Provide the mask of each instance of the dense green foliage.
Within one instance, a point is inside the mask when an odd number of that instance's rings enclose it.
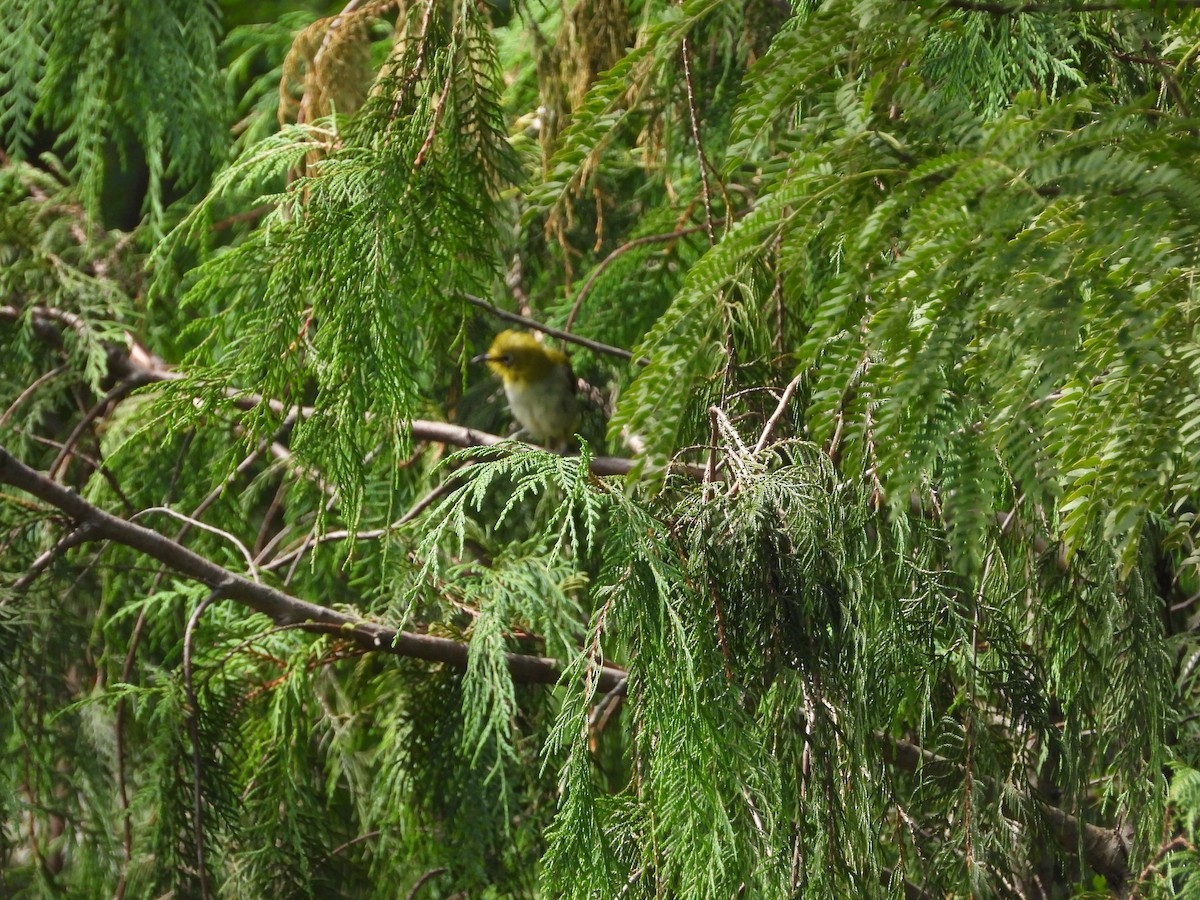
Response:
[[[168,537],[228,571],[324,607],[467,647],[458,666],[289,619],[109,531],[99,543],[63,501],[19,490],[0,456],[0,895],[19,897],[624,897],[1199,896],[1200,598],[1200,181],[1195,168],[1200,92],[1200,16],[1186,4],[712,0],[489,4],[416,2],[226,4],[168,3],[3,0],[0,32],[0,447],[91,503]],[[509,427],[498,385],[469,361],[502,326],[495,308],[633,353],[564,345],[589,387],[578,456],[478,438]],[[529,676],[522,656],[562,667],[557,686]]]

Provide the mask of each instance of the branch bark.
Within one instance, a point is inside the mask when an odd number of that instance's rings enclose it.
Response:
[[[124,382],[126,386],[113,389],[124,396],[133,389],[156,383],[179,380],[184,376],[145,353],[132,353],[120,346],[111,346],[108,355],[108,368],[111,376]],[[413,439],[433,441],[459,447],[492,446],[507,440],[501,436],[449,423],[429,420],[412,420],[411,425]],[[80,317],[66,311],[37,307],[29,311],[34,330],[40,338],[53,345],[61,344],[60,328],[67,327],[86,335],[90,332],[87,325]],[[265,404],[273,411],[284,416],[283,425],[314,415],[313,407],[287,407],[280,401],[230,388],[226,394],[239,409],[252,410]],[[636,460],[619,457],[596,457],[591,462],[591,471],[597,475],[628,475],[634,468]],[[552,333],[601,351],[614,349],[549,329],[543,329]],[[17,319],[24,313],[20,308],[4,305],[0,307],[0,318]],[[490,307],[485,301],[478,302]]]
[[[318,605],[235,574],[161,534],[110,514],[20,461],[0,445],[0,483],[18,488],[62,512],[75,524],[75,533],[85,542],[106,540],[134,549],[219,592],[222,598],[230,599],[267,616],[280,625],[298,624],[303,630],[340,636],[376,651],[450,665],[465,670],[468,660],[467,644],[453,640],[394,629],[358,616]],[[556,685],[563,675],[563,665],[556,659],[508,652],[507,665],[515,682]],[[598,675],[599,690],[612,690],[625,676],[624,671],[611,667],[602,667]]]

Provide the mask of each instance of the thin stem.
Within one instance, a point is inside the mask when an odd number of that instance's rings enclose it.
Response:
[[[794,377],[785,389],[775,411],[768,420],[760,437],[752,452],[755,456],[763,451],[772,432],[785,411],[787,406],[803,378],[803,373]]]
[[[711,245],[716,243],[711,197],[711,191],[708,178],[708,167],[702,144],[691,63],[690,37],[684,36],[681,49],[691,130],[696,149],[706,218],[706,232]]]
[[[261,583],[258,574],[257,569],[252,556],[242,541],[233,534],[166,507],[150,507],[142,510],[130,517],[129,521],[135,521],[139,516],[149,513],[156,512],[165,514],[181,520],[189,525],[225,538],[236,546],[242,554],[247,564],[249,574],[254,583]]]
[[[440,96],[434,109],[434,117],[424,142],[414,160],[412,166],[414,170],[420,167],[423,163],[427,153],[431,149],[447,103],[453,75],[453,70],[447,74]]]
[[[4,413],[0,417],[0,428],[4,425],[18,407],[40,387],[62,374],[67,368],[67,364],[64,363],[49,371],[44,373],[36,379],[22,391]]]
[[[183,674],[188,706],[187,713],[189,737],[192,745],[193,771],[193,832],[196,848],[197,865],[202,897],[207,900],[211,895],[206,864],[203,819],[202,764],[198,716],[198,705],[193,683],[192,644],[195,630],[204,611],[221,596],[226,586],[218,583],[196,607],[185,628],[183,652]]]
[[[452,477],[427,493],[399,518],[385,527],[352,533],[348,530],[338,530],[307,538],[298,546],[291,548],[273,559],[262,568],[274,570],[300,557],[308,550],[320,544],[343,540],[352,536],[358,540],[369,540],[385,536],[409,523],[435,502],[458,486],[456,479]]]
[[[577,294],[564,326],[564,332],[570,332],[585,299],[596,281],[609,265],[626,253],[648,244],[669,242],[700,231],[709,232],[713,226],[723,225],[730,220],[724,217],[705,224],[681,228],[671,232],[644,236],[632,240],[611,251],[591,272]]]
[[[640,365],[649,365],[649,360],[644,358],[634,359],[630,351],[574,335],[566,331],[547,326],[532,319],[500,309],[481,297],[460,291],[460,296],[468,302],[496,317],[557,338],[566,342],[587,348],[594,352],[633,361]]]

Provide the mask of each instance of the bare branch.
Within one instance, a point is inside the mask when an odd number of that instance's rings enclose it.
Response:
[[[320,544],[339,541],[352,537],[357,540],[370,540],[382,537],[401,528],[413,520],[438,500],[459,486],[456,474],[427,493],[395,521],[386,527],[355,532],[343,529],[328,532],[308,538],[277,556],[263,567],[268,570],[277,569],[300,557],[310,549]]]
[[[424,885],[431,880],[447,871],[446,867],[438,867],[425,872],[414,884],[406,896],[406,900],[413,900]]]
[[[68,550],[81,545],[89,539],[89,527],[85,522],[61,538],[53,547],[39,555],[22,575],[12,586],[15,591],[23,590],[39,577],[51,564],[57,558]]]
[[[67,368],[66,363],[44,373],[36,379],[23,390],[4,413],[0,415],[0,428],[4,425],[18,407],[42,386],[65,372]]]
[[[0,446],[0,483],[19,488],[66,514],[79,526],[86,526],[83,540],[108,540],[143,553],[184,575],[220,591],[220,595],[266,615],[278,624],[298,624],[303,630],[340,636],[370,649],[466,669],[468,658],[467,644],[450,639],[397,630],[359,616],[314,604],[231,572],[161,534],[108,513],[15,458],[6,448]],[[510,653],[505,655],[514,682],[556,685],[562,676],[563,666],[557,659]],[[605,666],[598,673],[599,689],[611,690],[625,674],[622,670]]]
[[[598,353],[633,361],[640,365],[649,365],[649,360],[643,357],[634,360],[632,352],[574,335],[566,331],[547,326],[532,319],[500,309],[482,298],[460,291],[460,296],[468,302],[496,317],[549,335],[569,343],[584,347]]]
[[[751,454],[757,456],[764,449],[775,427],[785,411],[788,404],[803,378],[803,373],[795,377],[786,387],[774,413],[768,420],[758,441]]]
[[[249,574],[255,583],[261,583],[257,571],[253,558],[245,544],[233,534],[192,517],[164,506],[157,506],[141,510],[130,517],[130,521],[148,513],[161,513],[179,519],[188,525],[208,532],[224,538],[235,545],[246,561]]]

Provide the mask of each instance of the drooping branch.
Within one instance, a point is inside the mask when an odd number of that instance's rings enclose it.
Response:
[[[141,552],[185,576],[218,590],[222,596],[268,616],[278,624],[295,624],[308,631],[339,636],[376,651],[450,665],[465,670],[468,660],[468,645],[459,641],[393,629],[377,622],[306,601],[267,585],[259,584],[230,571],[161,534],[108,513],[23,463],[0,445],[0,482],[21,489],[65,514],[74,524],[79,543],[108,540]],[[515,682],[556,685],[563,675],[563,665],[556,659],[508,652],[507,665]],[[600,690],[612,690],[626,674],[620,670],[603,666],[597,676]]]
[[[708,175],[709,165],[703,148],[692,68],[690,38],[685,35],[681,45],[681,53],[686,91],[690,126],[698,160],[698,168],[700,176],[705,213],[706,230],[710,245],[716,244],[710,185]]]
[[[135,346],[133,351],[117,346],[110,346],[108,354],[108,369],[111,376],[126,383],[130,386],[119,390],[120,397],[126,396],[132,389],[156,383],[181,380],[185,377]],[[506,441],[504,437],[476,429],[439,421],[414,419],[411,423],[412,439],[430,441],[464,448],[495,445]],[[35,331],[41,339],[56,345],[61,342],[60,328],[67,327],[86,335],[90,332],[86,322],[75,314],[60,310],[37,307],[28,311]],[[281,401],[230,388],[225,392],[235,406],[248,411],[266,405],[274,412],[284,416],[283,425],[289,425],[312,416],[316,410],[305,406],[286,406]],[[636,460],[620,457],[596,457],[591,460],[590,469],[596,475],[627,475],[634,470]],[[11,306],[0,306],[0,318],[17,319],[24,313],[21,309]],[[605,353],[604,346],[568,334],[565,338]],[[681,472],[689,471],[688,466],[679,467]],[[89,414],[88,422],[96,416]],[[547,330],[553,334],[560,334],[554,330]]]

